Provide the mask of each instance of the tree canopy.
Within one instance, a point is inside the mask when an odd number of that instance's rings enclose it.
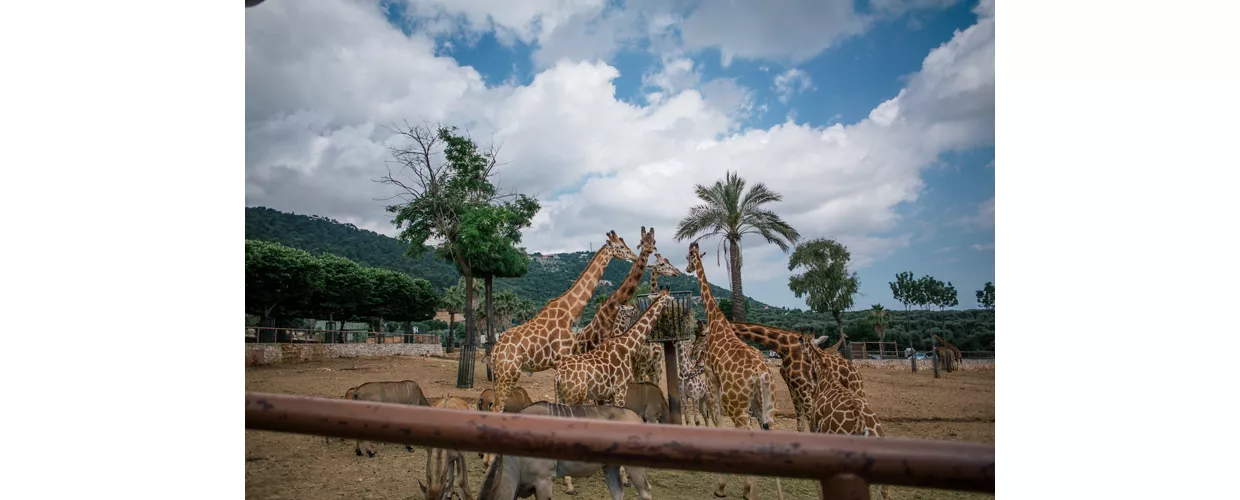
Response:
[[[307,252],[271,242],[246,240],[246,313],[267,319],[330,318],[342,321],[359,320],[422,321],[434,317],[438,298],[428,281],[388,269],[363,267],[345,258],[329,254],[315,256]]]
[[[988,309],[994,309],[995,305],[995,290],[993,282],[986,282],[982,290],[979,290],[975,293],[979,306]]]
[[[925,308],[936,305],[941,310],[945,308],[959,305],[958,291],[951,282],[943,282],[927,274],[914,280],[913,273],[905,271],[896,275],[896,281],[889,282],[894,298],[904,304],[907,310],[909,304]]]
[[[677,241],[691,239],[695,242],[714,236],[719,236],[721,248],[728,256],[731,282],[732,315],[739,321],[746,321],[741,274],[743,263],[740,244],[744,234],[757,235],[786,252],[790,245],[796,244],[800,238],[799,233],[773,211],[762,207],[766,204],[782,201],[782,196],[762,183],[756,183],[745,192],[746,181],[734,172],[726,172],[724,178],[709,186],[699,184],[694,187],[695,194],[702,203],[691,207],[687,216],[679,222],[675,236]]]
[[[830,239],[818,238],[798,245],[793,252],[788,265],[790,271],[802,270],[799,274],[795,274],[789,278],[789,287],[797,298],[806,297],[806,303],[813,311],[830,313],[836,319],[838,331],[843,332],[842,312],[851,308],[859,286],[859,278],[855,272],[849,273],[847,267],[851,256],[845,245]]]

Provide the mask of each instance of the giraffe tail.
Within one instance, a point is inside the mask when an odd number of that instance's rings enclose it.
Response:
[[[755,393],[760,399],[760,411],[758,415],[759,423],[763,430],[769,431],[771,426],[774,422],[774,406],[772,385],[769,372],[763,371],[755,380],[756,385],[755,389]]]

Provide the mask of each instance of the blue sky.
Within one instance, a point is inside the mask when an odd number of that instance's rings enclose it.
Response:
[[[413,116],[463,125],[477,138],[495,139],[509,155],[501,182],[543,199],[544,209],[525,242],[531,251],[585,250],[610,228],[636,242],[638,224],[659,228],[660,251],[682,265],[687,244],[672,239],[676,222],[693,202],[691,185],[714,183],[730,167],[785,194],[785,203],[772,205],[807,237],[832,237],[849,244],[862,285],[857,307],[877,303],[898,309],[887,284],[901,270],[954,283],[962,309],[977,305],[972,292],[994,278],[993,5],[948,0],[777,2],[763,8],[694,1],[582,3],[534,2],[519,8],[500,2],[390,1],[375,5],[315,0],[304,9],[247,10],[247,204],[334,217],[392,235],[393,231],[369,187],[356,179],[382,175],[387,137],[378,125]],[[786,256],[764,242],[744,240],[746,294],[773,305],[805,307],[787,288]],[[311,49],[258,47],[257,39],[316,39]],[[337,68],[331,74],[307,72],[308,61]],[[711,282],[727,286],[726,273],[707,266]]]

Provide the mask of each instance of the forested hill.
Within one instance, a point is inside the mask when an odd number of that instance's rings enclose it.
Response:
[[[404,254],[407,245],[393,238],[323,217],[292,214],[263,207],[246,207],[246,239],[272,241],[317,254],[327,252],[347,258],[366,266],[387,268],[429,280],[439,293],[459,280],[459,275],[452,266],[436,258],[429,251],[419,259],[412,259]],[[575,252],[544,256],[537,253],[532,255],[529,272],[523,278],[495,279],[496,291],[509,290],[540,305],[566,291],[584,269],[594,252]],[[610,281],[614,286],[600,286],[596,293],[611,293],[627,275],[631,264],[623,261],[612,261],[601,279]],[[698,295],[697,281],[683,274],[673,278],[660,278],[660,285],[670,286],[673,291],[691,291],[693,295]],[[712,285],[712,293],[718,298],[730,298],[731,291]],[[751,310],[765,308],[766,304],[749,299]],[[626,240],[636,241],[636,233]],[[649,280],[649,270],[643,279]],[[625,231],[617,229],[624,236]]]

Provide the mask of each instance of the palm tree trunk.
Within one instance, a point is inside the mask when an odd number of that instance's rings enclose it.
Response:
[[[738,241],[729,239],[729,250],[730,256],[732,299],[731,303],[732,311],[732,321],[737,322],[742,322],[746,321],[744,306],[744,300],[741,278],[741,250]]]

